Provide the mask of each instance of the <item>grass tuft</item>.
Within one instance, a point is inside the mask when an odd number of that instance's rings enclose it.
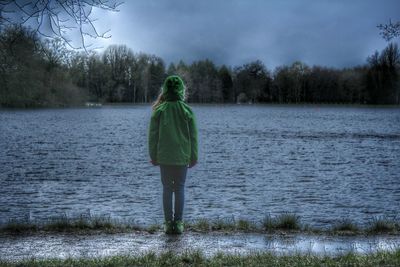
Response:
[[[82,215],[76,218],[68,218],[67,216],[63,216],[50,219],[48,223],[43,226],[43,230],[48,231],[56,231],[60,232],[65,231],[76,231],[97,230],[103,230],[108,231],[117,230],[121,230],[126,228],[126,226],[121,224],[117,221],[113,220],[109,217],[94,216],[90,215],[88,216]]]
[[[264,229],[264,230],[268,231],[277,230],[300,230],[301,226],[299,217],[295,214],[291,213],[283,213],[285,214],[281,214],[275,218],[273,218],[269,215],[265,217],[262,224]]]
[[[360,230],[359,228],[352,220],[348,219],[344,219],[334,225],[332,230],[335,232],[344,231],[355,233],[359,232]]]
[[[188,227],[190,229],[192,229],[196,231],[205,232],[209,232],[211,230],[211,226],[209,220],[208,220],[204,218],[201,218],[192,224],[189,224]]]
[[[313,228],[309,225],[301,224],[299,216],[292,213],[284,213],[275,217],[267,216],[260,222],[243,219],[235,220],[235,217],[211,219],[203,218],[189,222],[185,222],[187,231],[208,232],[216,231],[235,232],[259,232],[290,231],[299,231],[317,234],[353,235],[358,234],[400,233],[400,226],[399,222],[385,218],[375,218],[368,227],[361,228],[352,221],[348,219],[343,220],[334,225],[329,229]],[[109,217],[86,215],[88,214],[74,218],[70,218],[63,216],[49,219],[47,222],[37,223],[33,221],[22,221],[10,220],[6,225],[0,226],[0,232],[15,233],[26,233],[38,231],[63,232],[81,232],[102,231],[109,233],[136,231],[142,231],[150,233],[156,233],[162,229],[162,225],[154,224],[147,226],[141,226],[134,222],[123,222]]]
[[[19,234],[17,233],[30,232],[34,232],[38,230],[38,226],[30,223],[29,222],[14,220],[10,220],[9,222],[0,228],[0,231],[10,233]]]
[[[146,229],[147,232],[151,234],[152,234],[160,230],[161,229],[160,225],[154,224],[151,225],[147,228]]]
[[[212,230],[221,231],[219,230],[226,231],[235,231],[236,229],[236,223],[234,218],[233,217],[231,218],[219,218],[213,221],[212,222],[211,230]]]
[[[383,233],[392,232],[396,231],[396,223],[392,220],[388,218],[384,217],[376,217],[378,218],[374,218],[367,229],[368,232],[371,233]]]
[[[34,232],[40,230],[52,232],[66,232],[93,231],[98,230],[112,233],[115,232],[120,232],[132,230],[144,230],[143,228],[135,224],[125,224],[116,220],[114,220],[109,217],[86,215],[88,214],[83,214],[75,218],[69,218],[65,215],[58,217],[49,218],[46,222],[37,223],[33,221],[19,221],[11,220],[0,228],[0,232],[13,233],[13,234]],[[154,227],[150,225],[149,230],[151,231]]]
[[[277,220],[276,224],[276,228],[278,229],[293,230],[298,230],[301,228],[300,225],[300,218],[296,214],[290,213],[286,213],[279,215],[276,220]]]
[[[201,218],[191,223],[187,223],[188,229],[201,232],[220,231],[243,231],[247,232],[260,230],[254,222],[248,220],[242,219],[237,220],[237,221],[233,218],[218,218],[214,220],[210,220],[205,218]]]
[[[254,222],[246,220],[240,219],[237,222],[237,230],[241,231],[250,232],[256,230],[257,230],[257,226]]]
[[[271,215],[268,215],[264,217],[262,224],[264,230],[269,231],[275,230],[275,222]]]

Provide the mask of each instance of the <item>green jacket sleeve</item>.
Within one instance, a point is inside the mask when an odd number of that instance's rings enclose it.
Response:
[[[190,118],[189,121],[189,129],[191,145],[191,162],[194,162],[198,160],[198,134],[197,130],[196,121],[194,114],[192,113]]]
[[[153,161],[157,162],[157,151],[159,136],[159,116],[158,112],[153,112],[151,116],[148,137],[148,144],[150,159]]]

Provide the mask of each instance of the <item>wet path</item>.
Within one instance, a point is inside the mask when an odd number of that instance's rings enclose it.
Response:
[[[340,237],[298,234],[294,235],[272,235],[248,233],[211,233],[207,234],[190,232],[180,236],[167,236],[160,232],[153,234],[140,232],[136,233],[103,234],[105,233],[86,235],[58,233],[54,234],[42,233],[16,236],[0,234],[0,260],[19,260],[32,257],[39,258],[100,257],[116,255],[135,255],[153,251],[157,253],[171,251],[178,253],[190,250],[201,250],[206,256],[211,256],[218,252],[246,254],[252,252],[271,252],[281,254],[291,254],[295,253],[325,255],[335,255],[349,252],[364,253],[387,250],[393,250],[400,247],[400,236]]]

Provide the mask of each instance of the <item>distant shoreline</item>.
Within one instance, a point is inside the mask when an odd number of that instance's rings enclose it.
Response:
[[[280,107],[278,106],[287,107],[335,107],[368,108],[400,108],[400,105],[394,104],[360,104],[338,103],[202,103],[186,102],[190,105],[197,106],[247,106],[245,107],[254,106],[263,106]],[[81,105],[66,105],[44,106],[22,107],[12,107],[0,106],[0,110],[31,110],[54,109],[63,109],[86,108],[117,107],[120,106],[147,106],[151,107],[152,103],[145,103],[117,102],[102,103],[98,102],[90,102],[92,105],[86,103]]]

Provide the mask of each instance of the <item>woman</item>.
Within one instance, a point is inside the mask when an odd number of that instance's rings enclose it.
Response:
[[[185,103],[186,90],[182,80],[179,76],[174,75],[167,77],[161,89],[161,92],[153,106],[149,130],[149,151],[151,162],[154,166],[160,165],[161,180],[163,187],[163,203],[165,222],[165,232],[168,234],[182,234],[184,230],[184,225],[182,220],[184,203],[184,187],[186,178],[187,168],[196,165],[198,157],[197,128],[194,114],[190,107]],[[172,197],[175,193],[174,213],[172,210]]]

